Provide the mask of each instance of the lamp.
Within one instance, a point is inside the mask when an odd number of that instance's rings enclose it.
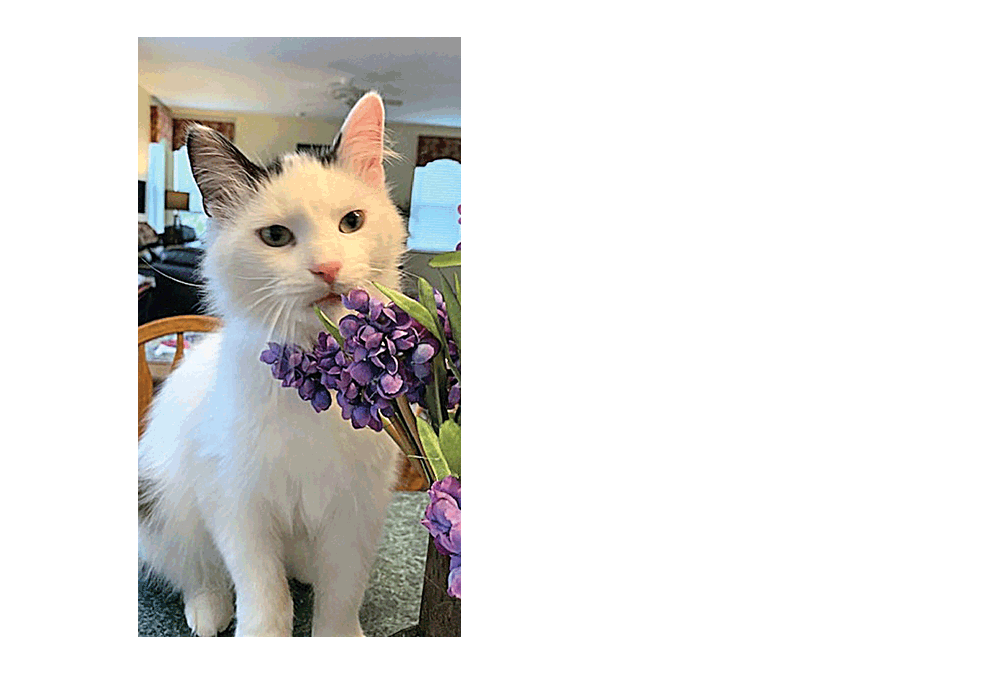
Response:
[[[174,245],[181,245],[196,238],[187,239],[184,234],[183,230],[191,230],[191,228],[185,228],[181,225],[177,211],[189,211],[190,193],[165,190],[165,209],[176,211],[173,224],[172,226],[166,225],[163,235],[163,244],[167,246]]]
[[[181,192],[166,190],[165,193],[165,209],[176,210],[182,210],[184,211],[189,209],[190,194],[185,192]]]

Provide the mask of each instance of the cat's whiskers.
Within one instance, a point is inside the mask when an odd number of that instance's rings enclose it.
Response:
[[[273,292],[259,299],[249,307],[247,308],[246,312],[249,312],[262,303],[270,301],[274,298],[277,298],[277,293]],[[274,306],[270,305],[264,315],[262,321],[263,324],[267,324],[269,318],[273,312]]]
[[[398,272],[400,280],[406,280],[415,282],[418,276],[403,269],[389,270],[389,269],[373,267],[369,266],[369,271],[377,273],[380,275],[386,274],[392,271]]]
[[[247,297],[254,300],[241,311],[248,313],[263,305],[260,324],[267,332],[266,343],[274,341],[283,344],[290,342],[294,343],[298,335],[302,319],[299,315],[300,306],[312,304],[314,288],[312,283],[300,283],[282,279],[269,279],[267,283],[248,293]]]
[[[234,275],[231,277],[239,280],[258,281],[277,281],[277,279],[273,279],[269,276],[257,277],[249,277]]]
[[[274,283],[269,287],[265,288],[265,287],[258,289],[247,296],[252,297],[255,293],[265,292],[262,296],[254,301],[251,305],[246,308],[246,311],[250,312],[252,310],[258,305],[279,294],[278,283]]]
[[[300,302],[308,298],[308,295],[296,294],[287,294],[283,298],[269,332],[270,335],[278,335],[281,343],[291,342],[295,343],[299,320],[297,314]]]
[[[288,338],[292,343],[298,343],[297,330],[299,323],[296,313],[297,308],[300,298],[297,296],[292,298],[288,314],[288,318],[289,322],[288,327]]]
[[[270,310],[269,314],[275,309],[274,317],[269,327],[267,336],[265,342],[280,342],[280,340],[275,339],[276,331],[282,314],[290,300],[282,297],[279,302]]]
[[[276,278],[268,278],[266,283],[256,288],[251,290],[248,294],[249,296],[259,292],[265,291],[279,286],[280,280]]]
[[[278,342],[281,337],[276,330],[279,324],[279,318],[284,310],[289,301],[287,298],[275,296],[264,315],[261,321],[261,326],[268,329],[267,336],[264,342]]]

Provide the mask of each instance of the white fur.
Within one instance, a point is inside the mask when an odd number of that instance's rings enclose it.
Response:
[[[213,311],[223,319],[224,327],[191,350],[157,395],[139,449],[139,476],[154,489],[151,515],[139,525],[139,555],[148,567],[183,593],[189,625],[198,635],[212,635],[229,625],[236,591],[237,635],[292,635],[292,603],[286,577],[314,584],[313,635],[362,635],[358,613],[396,473],[397,452],[387,434],[353,429],[335,403],[320,415],[292,389],[283,389],[259,357],[269,340],[311,346],[320,328],[311,304],[332,289],[309,268],[331,260],[344,262],[332,290],[340,293],[359,286],[373,292],[369,279],[397,288],[399,260],[406,231],[384,187],[370,185],[341,169],[324,167],[305,155],[284,159],[284,172],[240,205],[237,215],[210,231],[204,267]],[[271,249],[260,240],[255,230],[276,223],[289,227],[296,236],[296,246]],[[368,215],[364,227],[348,235],[337,230],[341,216],[356,208]],[[336,320],[347,312],[338,304],[325,307]]]

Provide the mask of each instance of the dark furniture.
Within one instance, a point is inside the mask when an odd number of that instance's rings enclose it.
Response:
[[[138,324],[141,325],[157,319],[186,315],[206,315],[206,309],[203,299],[202,281],[197,272],[204,252],[201,248],[179,246],[161,248],[157,253],[151,248],[150,262],[139,257],[138,273],[154,278],[155,285],[140,295],[138,301]]]

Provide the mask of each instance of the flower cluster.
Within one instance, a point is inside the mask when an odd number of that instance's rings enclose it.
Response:
[[[317,412],[322,412],[330,407],[331,400],[328,388],[324,383],[324,376],[319,367],[316,355],[308,353],[297,345],[286,345],[270,342],[267,349],[261,353],[261,361],[271,365],[272,375],[282,381],[282,386],[296,388],[303,400],[309,401]]]
[[[404,394],[411,403],[422,402],[426,386],[431,378],[431,359],[441,350],[438,341],[421,325],[392,303],[386,305],[363,290],[355,288],[343,300],[344,307],[355,312],[340,319],[339,330],[344,342],[342,350],[348,358],[335,357],[336,398],[345,419],[350,419],[355,428],[368,426],[379,432],[383,426],[379,415],[392,416],[394,412],[392,401]]]
[[[461,485],[456,477],[450,475],[436,482],[429,490],[430,503],[421,522],[433,538],[435,548],[442,554],[450,556],[450,571],[448,577],[448,596],[461,598]]]
[[[381,416],[391,417],[395,412],[392,402],[403,394],[412,403],[421,402],[432,375],[431,360],[440,350],[440,344],[429,331],[392,303],[386,305],[363,290],[355,289],[342,298],[344,306],[355,313],[344,316],[338,324],[343,345],[326,333],[320,333],[314,351],[308,352],[296,345],[269,344],[261,356],[262,361],[272,366],[272,376],[282,381],[282,386],[297,388],[300,398],[309,402],[318,413],[327,410],[331,403],[331,391],[336,391],[336,399],[344,419],[350,420],[354,428],[368,427],[379,432],[383,427]]]

